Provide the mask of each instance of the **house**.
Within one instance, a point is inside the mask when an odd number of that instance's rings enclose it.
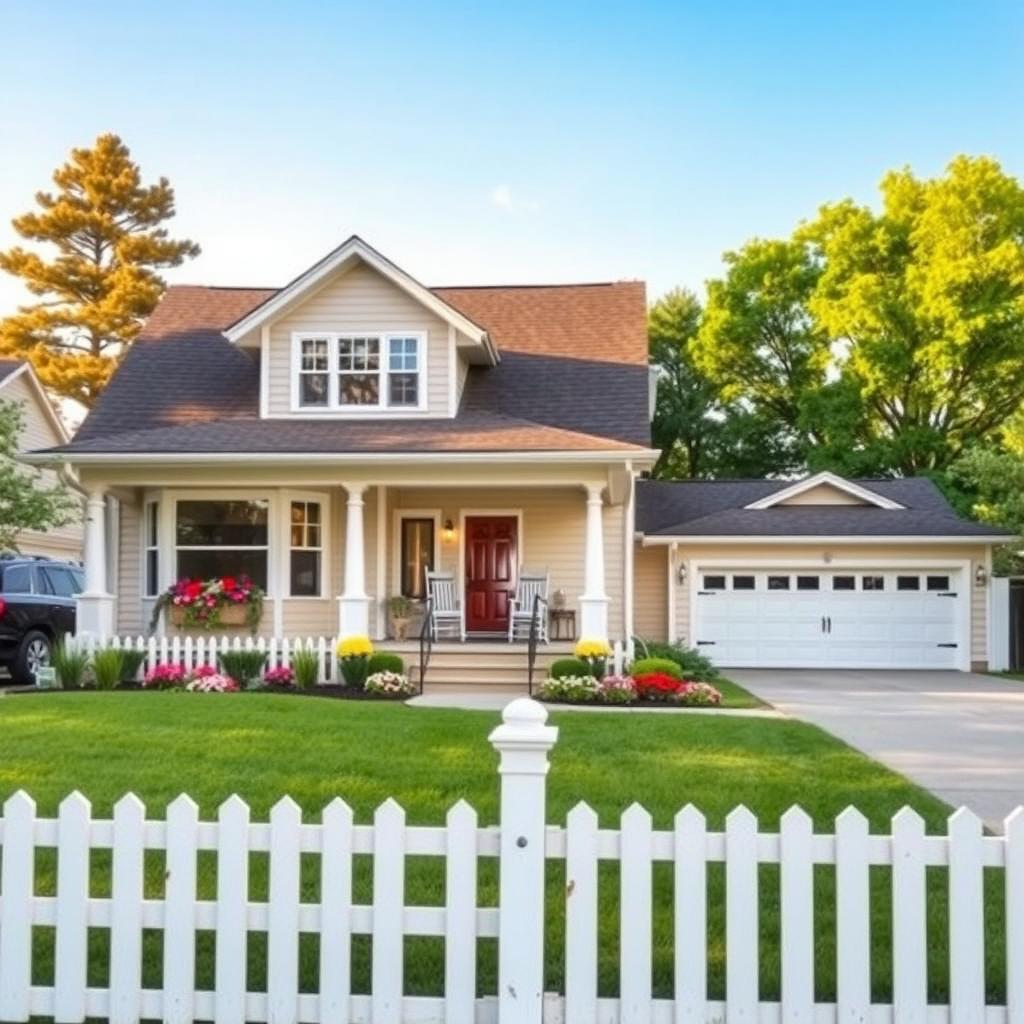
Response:
[[[79,607],[79,629],[101,634],[143,632],[156,597],[178,578],[246,573],[267,590],[260,631],[277,636],[387,635],[386,599],[394,594],[423,599],[425,569],[451,572],[460,596],[468,639],[505,636],[509,595],[522,566],[548,570],[551,596],[575,614],[576,635],[628,642],[636,632],[701,644],[721,661],[845,663],[871,646],[879,663],[966,667],[985,658],[985,591],[978,581],[988,565],[992,531],[959,521],[926,481],[852,482],[829,476],[799,483],[663,484],[642,480],[658,455],[650,447],[645,287],[638,282],[522,287],[426,287],[356,236],[351,238],[281,289],[171,287],[74,440],[30,456],[74,466],[88,492],[87,588]],[[106,509],[112,496],[119,510],[116,538],[107,551]]]
[[[20,448],[27,450],[67,445],[70,437],[29,362],[11,359],[0,359],[0,400],[12,402],[20,406],[23,414],[22,433],[19,439]],[[79,561],[82,556],[82,524],[79,520],[47,531],[25,530],[19,533],[16,542],[19,553],[68,560]],[[56,482],[54,469],[45,468],[41,471],[45,486],[51,486]]]

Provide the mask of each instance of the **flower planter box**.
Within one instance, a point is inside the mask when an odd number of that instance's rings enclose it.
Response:
[[[220,609],[218,620],[210,627],[215,629],[220,628],[231,628],[248,625],[248,605],[243,603],[225,606]],[[170,609],[170,619],[172,624],[180,628],[186,626],[186,610],[182,606],[172,605]],[[195,625],[202,627],[201,622]]]

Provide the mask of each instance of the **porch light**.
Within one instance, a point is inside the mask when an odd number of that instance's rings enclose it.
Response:
[[[450,544],[455,541],[455,528],[452,520],[450,518],[445,520],[443,528],[443,539],[445,543]]]
[[[987,581],[987,573],[985,568],[983,565],[979,564],[976,568],[974,577],[976,586],[979,587],[984,587]]]
[[[677,573],[677,578],[679,585],[685,584],[687,576],[686,567],[684,563],[682,563],[678,566]]]

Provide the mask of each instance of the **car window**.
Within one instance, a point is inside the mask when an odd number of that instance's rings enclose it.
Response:
[[[52,566],[39,567],[41,573],[48,583],[53,594],[57,596],[68,598],[73,597],[77,592],[74,586],[74,581],[69,569]]]
[[[5,593],[31,593],[31,565],[14,565],[6,568],[3,575],[3,589]]]
[[[76,595],[80,593],[84,590],[84,572],[76,569],[69,570],[72,580],[72,584]]]

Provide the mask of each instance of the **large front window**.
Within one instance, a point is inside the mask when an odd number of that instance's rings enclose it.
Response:
[[[422,333],[383,332],[379,333],[294,335],[294,376],[293,405],[296,410],[317,411],[340,410],[353,412],[387,409],[422,409],[425,399],[424,371],[426,338]]]
[[[175,532],[177,578],[208,579],[212,577],[248,575],[260,588],[267,589],[268,573],[269,504],[265,499],[241,500],[177,500]]]

